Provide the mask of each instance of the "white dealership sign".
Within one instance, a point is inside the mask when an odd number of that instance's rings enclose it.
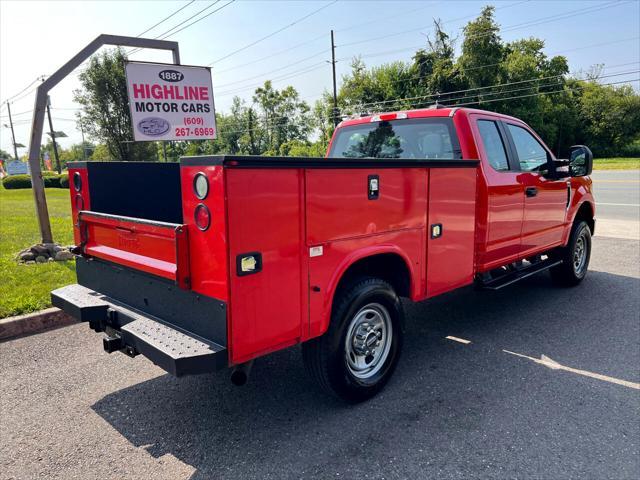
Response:
[[[137,141],[214,139],[217,135],[210,68],[166,64],[127,62],[126,67],[127,84],[134,138]]]

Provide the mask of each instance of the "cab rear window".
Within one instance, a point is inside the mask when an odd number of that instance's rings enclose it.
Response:
[[[348,158],[386,158],[409,159],[462,159],[461,153],[453,124],[450,118],[424,118],[420,119],[403,119],[362,124],[349,126],[338,129],[329,153],[329,157]]]

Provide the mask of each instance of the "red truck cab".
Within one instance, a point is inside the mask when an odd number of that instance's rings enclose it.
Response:
[[[348,401],[361,401],[377,393],[391,377],[400,355],[404,327],[401,296],[417,302],[467,285],[496,290],[546,269],[557,284],[576,285],[586,276],[595,222],[595,204],[591,191],[592,154],[586,146],[574,146],[570,160],[558,160],[531,128],[516,118],[485,111],[460,108],[437,108],[366,116],[343,121],[336,129],[325,158],[303,158],[228,156],[186,157],[178,164],[107,162],[83,162],[70,166],[72,206],[77,252],[78,283],[52,292],[53,303],[106,334],[103,348],[135,356],[140,353],[177,376],[232,367],[232,381],[243,384],[255,357],[302,343],[304,362],[322,388]]]

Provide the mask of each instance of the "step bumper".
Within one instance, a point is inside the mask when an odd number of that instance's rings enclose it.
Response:
[[[120,351],[132,357],[141,354],[166,371],[176,376],[180,376],[212,372],[226,367],[228,363],[228,353],[225,347],[166,323],[156,317],[147,314],[83,286],[76,284],[54,290],[51,295],[53,305],[63,310],[80,321],[89,323],[90,327],[97,332],[103,332],[107,334],[102,343],[106,352]]]

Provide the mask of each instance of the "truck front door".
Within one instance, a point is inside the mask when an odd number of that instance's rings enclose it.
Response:
[[[544,250],[561,243],[566,219],[566,210],[568,198],[568,190],[567,179],[558,180],[546,178],[541,172],[548,168],[547,163],[553,159],[553,155],[535,135],[525,125],[504,121],[504,129],[509,139],[514,155],[517,160],[520,172],[517,176],[518,183],[522,185],[524,192],[524,213],[522,229],[521,252],[522,257]]]

